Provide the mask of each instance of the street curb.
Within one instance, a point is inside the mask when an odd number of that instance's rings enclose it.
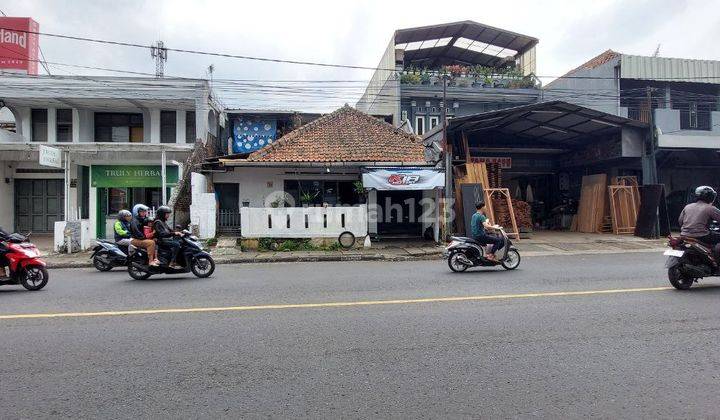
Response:
[[[285,256],[264,257],[252,259],[235,257],[220,257],[215,260],[217,265],[232,264],[251,264],[274,263],[305,262],[340,262],[379,261],[412,261],[433,260],[442,259],[442,252],[434,252],[416,255],[355,254],[345,255]],[[534,251],[522,252],[522,257],[570,256],[606,254],[644,253],[663,252],[667,248],[634,249],[630,250],[594,250],[572,251]],[[47,267],[51,269],[87,268],[94,267],[90,261],[85,262],[71,261],[73,262],[48,262]]]

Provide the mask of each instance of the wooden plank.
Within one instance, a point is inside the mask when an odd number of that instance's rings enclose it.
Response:
[[[621,185],[612,185],[607,188],[611,206],[611,215],[613,226],[613,230],[615,234],[625,234],[634,233],[639,209],[635,200],[635,194],[637,187]]]
[[[509,237],[513,237],[519,241],[520,239],[520,234],[514,212],[513,206],[509,189],[505,188],[488,188],[484,190],[486,201],[486,207],[491,223],[499,224],[497,218],[499,216],[493,200],[493,196],[498,196],[500,199],[505,201],[508,210],[512,231],[505,230]]]
[[[605,200],[607,184],[607,178],[606,174],[585,175],[582,179],[581,195],[577,215],[577,231],[585,233],[602,233],[602,225],[605,213],[606,204]]]

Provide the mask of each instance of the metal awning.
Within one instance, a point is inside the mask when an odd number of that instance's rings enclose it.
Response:
[[[405,64],[414,63],[423,63],[430,67],[452,61],[490,66],[497,66],[522,54],[535,46],[538,42],[537,38],[493,27],[468,20],[466,21],[396,30],[394,37],[396,47],[405,50],[404,56]]]
[[[447,128],[449,135],[463,132],[468,133],[484,131],[491,131],[558,144],[569,144],[586,137],[607,135],[618,131],[624,127],[632,127],[640,129],[648,129],[648,124],[561,101],[551,101],[454,118],[450,121]]]

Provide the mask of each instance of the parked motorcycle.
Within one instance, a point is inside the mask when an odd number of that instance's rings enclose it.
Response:
[[[713,248],[711,245],[702,243],[695,239],[681,236],[677,237],[670,235],[668,237],[668,245],[671,249],[665,251],[664,255],[668,257],[666,263],[666,267],[668,270],[668,279],[672,286],[679,290],[686,290],[690,289],[692,285],[700,279],[705,277],[720,276],[720,243]],[[712,225],[710,229],[717,232],[720,228],[716,225]]]
[[[210,254],[203,250],[196,237],[192,236],[190,231],[184,229],[179,239],[181,246],[176,259],[178,267],[174,268],[168,265],[170,258],[170,250],[163,247],[159,246],[159,258],[162,264],[158,266],[151,266],[145,249],[138,248],[128,259],[128,273],[133,279],[140,280],[146,279],[153,275],[162,274],[178,274],[191,272],[199,278],[205,278],[211,276],[215,269],[215,264],[213,259]]]
[[[49,279],[49,274],[46,268],[46,263],[40,259],[40,253],[36,246],[28,241],[28,237],[21,235],[17,233],[9,234],[0,229],[0,268],[5,276],[0,276],[0,285],[22,285],[26,290],[36,291],[45,287]]]
[[[495,254],[495,260],[489,260],[485,258],[486,248],[490,247],[481,244],[472,238],[464,237],[451,237],[451,242],[447,247],[444,254],[448,261],[449,268],[454,272],[462,272],[471,267],[482,266],[494,266],[501,265],[507,270],[514,270],[519,266],[521,258],[517,248],[513,246],[511,241],[502,227],[496,226],[497,229],[504,241],[504,245]]]
[[[97,240],[97,243],[90,258],[93,262],[93,266],[99,271],[104,272],[111,271],[114,267],[127,266],[127,256],[129,251],[127,246],[118,245],[117,243],[105,240]]]

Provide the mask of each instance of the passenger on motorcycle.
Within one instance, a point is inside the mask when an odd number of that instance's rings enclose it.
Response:
[[[168,262],[171,268],[176,266],[175,261],[181,246],[176,238],[182,234],[179,232],[174,232],[167,223],[167,221],[172,211],[168,206],[162,206],[157,209],[155,220],[153,225],[158,244],[161,248],[169,248],[171,254]]]
[[[491,261],[495,261],[495,254],[499,248],[500,249],[503,244],[503,239],[499,237],[490,235],[486,231],[491,230],[492,231],[496,229],[490,224],[489,220],[484,211],[485,206],[485,202],[478,202],[476,205],[476,213],[472,215],[471,224],[471,232],[473,239],[484,245],[493,244],[490,253],[486,254],[485,258]]]
[[[118,245],[125,246],[129,246],[131,242],[132,237],[130,231],[130,226],[132,219],[132,215],[130,211],[126,210],[121,210],[118,214],[118,218],[114,225],[114,237],[115,241]]]
[[[695,189],[696,202],[687,205],[682,211],[679,217],[679,222],[681,226],[681,236],[693,238],[705,244],[714,245],[720,243],[720,234],[709,230],[709,226],[712,221],[720,221],[720,210],[713,205],[717,195],[716,191],[711,186],[701,186]]]
[[[136,247],[145,249],[147,252],[149,261],[149,265],[154,266],[160,265],[156,255],[156,245],[154,240],[146,238],[144,231],[144,227],[147,223],[147,217],[148,207],[142,204],[136,204],[133,208],[132,214],[133,218],[130,225],[130,232],[132,237],[131,244]]]

